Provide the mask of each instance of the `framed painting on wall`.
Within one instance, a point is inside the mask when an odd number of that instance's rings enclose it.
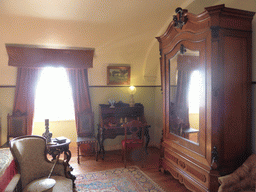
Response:
[[[108,66],[107,69],[107,85],[130,85],[130,66]]]

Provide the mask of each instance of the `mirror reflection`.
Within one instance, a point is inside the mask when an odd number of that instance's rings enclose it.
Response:
[[[199,51],[192,51],[187,49],[183,55],[179,52],[172,58],[170,60],[170,105],[169,112],[170,116],[169,120],[170,124],[170,132],[194,142],[198,143],[200,128],[199,120],[200,110],[200,103],[202,94],[203,78],[199,68]]]

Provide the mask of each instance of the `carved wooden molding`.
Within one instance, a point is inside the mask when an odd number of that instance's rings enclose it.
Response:
[[[186,49],[184,45],[182,44],[181,43],[180,49],[180,53],[183,54],[186,52]]]
[[[188,165],[186,170],[195,176],[199,179],[204,182],[206,182],[206,180],[207,180],[205,175],[199,172],[193,168],[189,166]]]
[[[192,191],[196,191],[198,192],[200,191],[199,188],[198,188],[186,179],[187,178],[182,176],[184,175],[182,175],[176,171],[172,168],[166,165],[165,169],[176,179],[182,184],[184,184],[186,188]]]
[[[190,182],[185,179],[184,178],[184,182],[183,183],[188,190],[189,188],[189,190],[198,192],[200,191],[202,190],[200,190],[196,187],[190,183]]]
[[[167,169],[172,175],[175,179],[178,179],[180,174],[169,167]]]
[[[179,161],[178,163],[179,160],[175,157],[169,154],[170,153],[165,153],[165,157],[170,160],[177,164],[178,165]]]
[[[204,182],[206,182],[207,181],[206,176],[195,169],[188,165],[184,162],[180,160],[172,155],[168,153],[165,153],[165,158],[174,163],[178,165],[183,169],[188,172],[192,174],[199,179]]]
[[[179,165],[184,169],[186,168],[186,164],[182,161],[179,161]]]
[[[184,183],[184,179],[182,175],[180,173],[179,176],[179,181],[180,183]]]
[[[182,28],[186,23],[188,19],[186,18],[188,17],[183,14],[187,12],[187,10],[183,10],[183,9],[179,7],[175,9],[175,12],[178,14],[173,16],[174,26],[177,28],[182,29]]]

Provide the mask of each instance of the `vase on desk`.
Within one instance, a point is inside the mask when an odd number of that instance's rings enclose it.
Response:
[[[110,105],[110,108],[115,108],[114,103],[115,105],[115,100],[113,100],[109,99],[108,101]]]

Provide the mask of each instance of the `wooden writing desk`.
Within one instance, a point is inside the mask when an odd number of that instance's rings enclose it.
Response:
[[[141,103],[136,103],[134,107],[129,107],[129,104],[121,103],[117,103],[114,108],[110,108],[110,105],[100,104],[100,123],[98,127],[98,140],[100,147],[99,155],[102,151],[103,155],[102,159],[104,159],[105,152],[104,147],[104,140],[107,139],[113,139],[117,137],[119,135],[124,135],[124,129],[122,126],[123,123],[130,121],[133,119],[138,119],[144,123],[146,122],[144,115],[144,107]],[[149,132],[148,128],[151,126],[147,125],[145,129],[146,143],[146,150],[150,139]]]

